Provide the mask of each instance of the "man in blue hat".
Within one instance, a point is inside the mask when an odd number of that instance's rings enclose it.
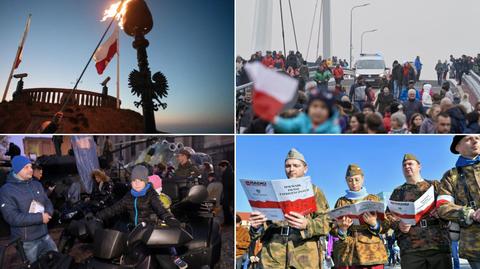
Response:
[[[20,238],[28,260],[32,263],[36,261],[39,256],[51,250],[58,251],[55,243],[48,234],[47,224],[50,220],[53,213],[53,207],[51,202],[46,195],[42,186],[38,181],[32,179],[33,172],[30,160],[23,156],[19,155],[12,158],[12,169],[7,177],[6,184],[0,188],[0,209],[3,217],[10,226],[11,234],[12,239]]]

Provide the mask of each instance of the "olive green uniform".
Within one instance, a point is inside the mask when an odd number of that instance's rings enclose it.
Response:
[[[286,236],[282,236],[282,227],[284,227],[284,232],[287,226],[286,221],[282,222],[278,221],[273,222],[269,221],[262,227],[256,230],[251,228],[250,232],[253,240],[260,239],[263,244],[261,254],[261,261],[264,268],[297,268],[314,269],[321,268],[321,261],[319,257],[323,257],[323,250],[319,249],[318,242],[319,237],[327,234],[329,230],[328,217],[327,213],[329,209],[325,196],[321,190],[313,185],[313,189],[316,201],[316,211],[305,216],[308,222],[305,230],[301,230],[290,228],[288,240],[288,265],[286,255],[287,251]]]
[[[177,169],[175,170],[174,177],[185,178],[187,178],[191,176],[196,177],[200,175],[200,173],[197,167],[194,164],[193,165],[189,159],[184,165],[179,164]]]

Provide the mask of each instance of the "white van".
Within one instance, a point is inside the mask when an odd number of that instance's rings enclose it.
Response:
[[[379,54],[361,54],[359,58],[355,63],[353,70],[355,74],[355,79],[360,76],[364,77],[366,83],[374,87],[378,87],[381,86],[382,80],[387,76],[387,70],[383,56]]]

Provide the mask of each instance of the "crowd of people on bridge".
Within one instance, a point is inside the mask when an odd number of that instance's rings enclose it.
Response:
[[[349,87],[343,86],[345,61],[339,61],[335,56],[336,64],[328,59],[321,60],[313,73],[309,68],[299,52],[295,53],[291,51],[284,64],[278,71],[299,79],[296,101],[292,108],[283,111],[272,120],[267,121],[256,115],[253,109],[251,88],[244,88],[242,94],[237,94],[237,131],[241,133],[345,133],[356,134],[367,133],[371,134],[382,133],[401,134],[420,133],[424,134],[445,133],[480,133],[480,102],[472,105],[469,94],[459,91],[451,81],[443,80],[444,68],[438,68],[442,72],[440,90],[428,82],[422,83],[420,77],[423,64],[418,56],[412,62],[406,61],[402,64],[396,60],[392,64],[391,70],[382,80],[378,89],[365,81],[365,77],[361,76],[355,77],[353,84]],[[451,76],[458,78],[459,85],[463,75],[473,68],[473,63],[480,63],[480,57],[473,58],[465,56],[458,59],[451,56],[453,63],[448,66]],[[253,61],[260,61],[267,67],[276,68],[273,53],[267,52],[265,56],[258,52],[252,56]],[[237,61],[237,79],[248,81],[248,76],[244,73],[242,64],[238,65],[242,60],[238,56]],[[281,53],[275,53],[276,58],[280,57]]]

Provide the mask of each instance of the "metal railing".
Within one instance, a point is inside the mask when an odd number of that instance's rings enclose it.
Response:
[[[45,88],[36,88],[32,89],[23,89],[19,94],[14,97],[13,102],[26,102],[30,104],[35,104],[39,103],[46,104],[62,105],[65,101],[71,89]],[[116,108],[116,98],[99,93],[81,90],[77,90],[69,97],[68,105],[76,106],[99,107],[103,107]]]

